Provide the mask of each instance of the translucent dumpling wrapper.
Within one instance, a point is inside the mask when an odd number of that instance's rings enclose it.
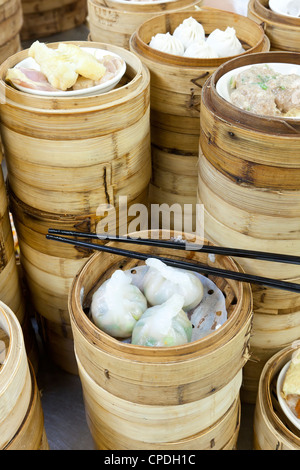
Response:
[[[192,324],[183,310],[184,297],[179,294],[175,294],[162,304],[148,308],[136,324],[133,330],[131,343],[136,345],[158,347],[169,347],[176,346],[190,342],[192,335]]]
[[[134,327],[136,323],[147,308],[147,301],[145,297],[138,287],[132,284],[131,276],[120,270],[116,270],[113,274],[110,279],[104,282],[93,295],[90,309],[92,318],[94,322],[100,329],[116,338],[127,338],[131,336]]]
[[[182,22],[179,26],[177,26],[173,33],[173,37],[178,38],[183,44],[185,49],[194,42],[203,41],[205,38],[205,32],[203,26],[196,20],[192,17],[189,17]]]
[[[205,42],[207,41],[202,41],[200,42],[195,42],[188,46],[189,47],[185,50],[184,57],[195,58],[205,59],[210,58],[217,58],[218,54],[216,52],[210,45]]]
[[[150,268],[144,278],[143,289],[144,294],[150,305],[158,305],[167,301],[173,294],[178,293],[184,297],[183,310],[190,310],[196,306],[201,302],[203,295],[203,285],[199,278],[194,274],[192,272],[186,271],[168,266],[158,259],[152,258],[146,259],[146,265]]]
[[[245,51],[241,43],[237,37],[235,29],[232,27],[227,27],[225,31],[219,29],[215,29],[208,37],[206,41],[207,45],[211,46],[215,50],[219,57],[228,57],[240,54]]]
[[[162,52],[169,53],[169,54],[182,56],[184,52],[184,46],[182,42],[177,38],[173,36],[169,33],[170,32],[164,34],[162,33],[158,33],[154,36],[152,38],[149,44],[149,46],[153,48]]]

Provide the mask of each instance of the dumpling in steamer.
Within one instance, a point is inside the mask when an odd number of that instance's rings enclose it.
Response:
[[[90,309],[93,321],[99,328],[114,337],[119,338],[127,338],[131,336],[133,328],[138,320],[147,308],[147,301],[139,288],[132,284],[131,277],[120,270],[116,270],[113,274],[110,279],[104,282],[93,295]]]
[[[131,343],[137,345],[157,347],[168,347],[181,345],[191,341],[192,333],[192,325],[186,314],[183,310],[184,297],[178,294],[175,294],[161,305],[154,306],[147,309],[135,326],[133,330]]]
[[[177,38],[173,36],[169,33],[170,32],[164,34],[162,33],[158,33],[154,36],[152,38],[149,44],[149,46],[153,48],[162,52],[169,53],[169,54],[182,56],[184,52],[184,46],[182,42]]]
[[[146,259],[146,264],[149,268],[144,278],[143,289],[144,294],[148,301],[152,305],[158,305],[164,303],[173,295],[177,293],[184,297],[183,309],[187,311],[197,306],[201,301],[203,297],[203,286],[201,281],[196,275],[190,272],[168,266],[158,259],[152,258]]]
[[[218,56],[215,50],[209,45],[204,41],[200,42],[195,42],[188,46],[186,50],[185,49],[184,57],[195,58],[199,58],[203,59],[208,58],[217,58]]]
[[[185,49],[195,42],[199,42],[205,40],[205,32],[203,26],[196,20],[192,17],[189,17],[182,22],[173,32],[173,36],[179,39],[183,44]]]
[[[219,57],[228,57],[240,54],[245,51],[241,43],[237,37],[235,29],[232,27],[227,27],[225,31],[219,29],[215,29],[208,37],[206,41],[208,45],[209,45],[215,50]]]

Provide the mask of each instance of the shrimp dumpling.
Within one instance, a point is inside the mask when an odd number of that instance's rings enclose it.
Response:
[[[211,46],[215,50],[219,57],[228,57],[240,54],[245,51],[241,43],[237,37],[235,29],[232,27],[227,27],[225,31],[219,29],[215,29],[208,37],[206,41],[207,45]]]
[[[177,38],[173,36],[169,33],[170,32],[164,34],[162,33],[158,33],[154,36],[152,38],[149,44],[149,46],[153,48],[162,52],[169,53],[169,54],[182,56],[184,52],[184,46],[181,41]]]
[[[177,26],[173,33],[173,36],[179,39],[183,44],[185,49],[194,42],[197,42],[205,40],[205,32],[203,26],[197,20],[192,17],[188,17],[181,24]]]
[[[138,287],[132,284],[132,280],[130,276],[125,274],[122,270],[118,270],[113,273],[110,279],[104,282],[93,295],[91,306],[91,313],[93,321],[100,329],[116,338],[127,338],[131,336],[134,327],[136,323],[147,308],[147,301],[145,297]]]
[[[133,330],[131,343],[137,345],[157,347],[168,347],[181,345],[191,341],[192,333],[192,325],[186,314],[183,310],[184,297],[178,294],[173,294],[165,303],[148,308],[136,324]]]
[[[194,274],[190,272],[168,266],[158,259],[152,258],[146,259],[146,265],[150,268],[145,275],[143,285],[143,292],[150,305],[158,305],[167,301],[173,294],[178,293],[184,297],[183,309],[187,311],[197,306],[201,301],[203,297],[203,286],[201,280]]]

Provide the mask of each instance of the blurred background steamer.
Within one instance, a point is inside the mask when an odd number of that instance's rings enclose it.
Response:
[[[150,70],[151,108],[152,177],[150,187],[149,200],[151,204],[163,204],[174,205],[174,217],[178,217],[182,225],[182,213],[184,209],[184,204],[189,204],[192,209],[193,226],[189,227],[189,231],[195,230],[195,226],[197,194],[197,166],[199,154],[200,118],[201,99],[202,87],[210,75],[223,63],[227,61],[230,57],[206,58],[193,58],[174,55],[149,47],[150,40],[158,33],[171,34],[185,20],[191,17],[203,26],[206,36],[218,28],[224,32],[228,26],[234,28],[237,37],[245,50],[242,55],[269,50],[269,42],[262,28],[250,19],[234,13],[207,7],[195,12],[191,11],[164,13],[143,23],[132,36],[130,43],[130,48]]]
[[[87,4],[86,0],[22,0],[22,7],[24,20],[21,32],[21,40],[23,41],[41,38],[64,32],[74,28],[85,23],[87,15]]]
[[[129,49],[129,42],[131,36],[142,23],[155,16],[163,13],[167,11],[171,13],[188,9],[196,12],[202,4],[202,0],[168,0],[164,2],[160,1],[151,1],[145,2],[121,0],[87,0],[88,10],[88,24],[90,32],[90,40],[95,41],[105,42]]]
[[[68,292],[75,274],[90,255],[90,251],[61,246],[46,239],[45,235],[50,227],[84,231],[96,231],[99,222],[107,215],[103,207],[113,206],[110,230],[119,230],[119,220],[114,218],[115,210],[118,216],[119,198],[125,195],[129,207],[135,203],[148,204],[148,189],[151,172],[149,108],[149,73],[136,56],[127,50],[104,44],[82,42],[77,44],[115,52],[126,61],[126,72],[118,87],[108,92],[94,96],[79,96],[65,98],[34,95],[18,91],[4,82],[7,69],[27,57],[28,51],[24,51],[12,57],[1,66],[1,88],[6,92],[6,102],[1,105],[1,130],[8,172],[8,183],[10,202],[19,241],[21,262],[40,326],[41,332],[49,352],[59,366],[70,372],[77,373],[67,304]],[[127,212],[120,223],[123,231],[127,233]]]
[[[266,34],[270,40],[271,46],[271,50],[278,51],[300,52],[300,18],[280,14],[269,8],[269,0],[250,0],[248,4],[248,17],[259,24],[263,24],[264,29]],[[288,4],[288,0],[286,2],[282,1],[282,7]]]
[[[23,23],[23,14],[22,9],[21,0],[0,0],[0,63],[9,57],[17,52],[21,49],[20,33]]]
[[[245,111],[221,96],[216,89],[217,83],[226,73],[243,66],[264,63],[269,64],[273,63],[294,64],[298,68],[300,57],[298,53],[280,52],[269,52],[233,59],[219,68],[204,86],[202,96],[198,196],[198,201],[205,206],[205,236],[218,245],[296,255],[300,255],[299,232],[300,182],[299,175],[300,164],[299,159],[300,142],[299,137],[299,118],[265,116]],[[271,288],[253,285],[254,307],[253,332],[250,343],[251,358],[245,366],[242,393],[243,400],[250,403],[255,403],[260,374],[266,361],[279,350],[299,338],[300,332],[300,296],[296,294]],[[300,269],[297,265],[270,264],[256,260],[239,259],[238,261],[247,273],[293,281],[299,283]]]

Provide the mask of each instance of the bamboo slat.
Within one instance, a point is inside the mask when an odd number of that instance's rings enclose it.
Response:
[[[92,293],[103,282],[117,269],[130,269],[142,263],[135,260],[121,258],[101,252],[91,256],[75,277],[69,296],[69,309],[77,361],[84,391],[89,426],[97,447],[104,449],[148,449],[209,448],[215,445],[218,449],[230,444],[234,447],[234,436],[239,426],[236,413],[239,399],[240,373],[248,358],[248,343],[251,329],[252,313],[252,299],[249,285],[218,279],[213,279],[226,296],[228,319],[222,327],[200,340],[174,348],[153,348],[137,346],[118,341],[100,330],[91,322],[87,315]],[[188,258],[236,270],[238,266],[229,258],[217,257],[213,262],[204,253],[189,252]],[[142,251],[152,256],[159,254],[177,259],[188,259],[186,253],[144,246]],[[231,404],[222,398],[226,387],[230,390],[228,398]],[[238,386],[231,396],[233,383]],[[144,238],[151,234],[138,232]],[[228,426],[228,433],[224,431],[223,425]],[[117,247],[122,248],[124,244],[118,242]],[[221,410],[216,403],[222,403]],[[147,421],[143,423],[146,415]]]
[[[228,26],[234,27],[237,35],[245,47],[244,57],[250,53],[269,50],[269,42],[260,26],[243,16],[230,12],[222,11],[210,8],[202,8],[194,13],[190,10],[185,12],[165,13],[149,20],[140,25],[130,39],[130,49],[137,54],[150,71],[151,77],[150,85],[151,93],[151,137],[153,161],[151,188],[151,203],[161,204],[165,203],[170,205],[175,202],[179,203],[182,207],[187,200],[192,204],[194,215],[197,196],[197,166],[199,147],[201,94],[204,83],[222,63],[226,62],[230,58],[206,59],[193,59],[171,55],[153,49],[148,46],[152,36],[158,33],[172,32],[183,20],[191,16],[202,24],[206,33],[210,33],[217,28],[224,30]]]
[[[4,0],[0,5],[0,64],[6,60],[9,56],[14,54],[21,49],[20,38],[20,33],[23,23],[23,16],[22,9],[21,0]]]
[[[264,367],[260,378],[255,410],[254,423],[254,450],[300,450],[300,437],[299,432],[289,421],[285,416],[279,404],[277,396],[276,387],[277,377],[279,372],[286,362],[290,361],[294,348],[292,343],[269,358]]]
[[[268,0],[250,0],[248,4],[248,17],[259,24],[263,24],[266,35],[269,37],[271,45],[271,50],[280,51],[300,52],[300,19],[278,14],[274,12],[270,9]]]
[[[299,157],[299,120],[268,118],[243,111],[227,102],[218,95],[215,87],[219,78],[228,71],[249,64],[276,62],[299,63],[299,54],[286,52],[270,52],[251,55],[251,62],[247,57],[234,59],[221,66],[204,85],[202,99],[197,201],[204,205],[204,221],[206,238],[219,245],[273,252],[295,254],[300,253],[299,234],[300,183],[298,177]],[[245,365],[242,397],[244,401],[255,401],[255,382],[257,391],[259,377],[265,362],[269,357],[299,337],[300,297],[289,292],[253,285],[254,316],[253,333],[250,343],[250,348],[253,359]],[[300,271],[298,266],[285,265],[239,258],[239,262],[245,271],[257,275],[299,282]]]
[[[197,11],[201,5],[202,0],[174,0],[166,2],[159,1],[144,3],[119,2],[118,0],[88,0],[88,20],[91,40],[105,42],[129,49],[129,42],[131,36],[141,24],[153,17],[166,11],[171,12],[181,11],[187,9]]]
[[[24,16],[24,22],[21,33],[22,41],[41,38],[66,31],[85,23],[87,14],[87,7],[86,0],[22,0],[22,5]]]

